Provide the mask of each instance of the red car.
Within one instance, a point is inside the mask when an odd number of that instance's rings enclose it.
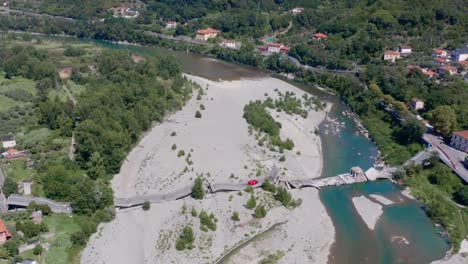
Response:
[[[252,186],[258,184],[258,181],[256,180],[250,180],[247,182],[249,183],[247,184]]]

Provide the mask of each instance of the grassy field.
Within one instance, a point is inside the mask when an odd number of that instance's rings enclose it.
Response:
[[[35,170],[32,170],[26,169],[25,162],[27,161],[24,159],[17,159],[19,160],[14,160],[9,163],[11,164],[8,164],[3,167],[3,170],[6,175],[6,177],[13,179],[15,182],[19,182],[25,179],[32,179],[35,173]]]
[[[12,90],[21,89],[22,89],[34,95],[36,94],[35,83],[33,80],[25,79],[26,78],[17,77],[10,79],[6,79],[2,76],[0,74],[0,93]]]

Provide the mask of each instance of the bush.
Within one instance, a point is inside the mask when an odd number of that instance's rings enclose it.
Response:
[[[255,208],[256,204],[256,199],[254,195],[252,194],[248,201],[247,200],[246,207],[247,209],[251,209]]]
[[[177,148],[176,144],[173,144],[171,148],[173,151],[177,149]]]
[[[281,156],[279,160],[280,162],[284,162],[286,159],[287,158],[283,155],[284,156]]]
[[[281,187],[279,188],[277,188],[277,192],[274,196],[276,200],[280,201],[283,206],[287,207],[291,205],[291,203],[293,200],[291,195],[285,188]]]
[[[195,118],[201,118],[202,116],[201,112],[197,110],[195,114]]]
[[[171,132],[170,136],[172,137],[176,136],[176,132],[174,131],[172,132]]]
[[[249,193],[253,193],[254,190],[252,186],[248,186],[245,188],[245,192]]]
[[[270,180],[265,180],[263,184],[262,185],[262,189],[269,192],[275,193],[276,191],[276,186],[269,181]]]
[[[33,254],[36,255],[40,255],[43,251],[43,247],[39,244],[37,244],[34,248],[33,250]]]
[[[193,207],[192,206],[191,214],[193,217],[197,217],[198,215],[198,214],[197,210]]]
[[[205,107],[202,103],[200,106],[200,110],[205,110]]]
[[[263,205],[262,205],[255,207],[254,216],[256,218],[264,218],[266,216],[267,212]]]
[[[6,176],[3,188],[3,192],[7,198],[9,196],[12,194],[17,193],[18,189],[18,187],[17,183],[10,178]]]
[[[200,200],[204,198],[204,194],[205,194],[203,186],[203,180],[201,177],[197,177],[195,180],[194,186],[192,190],[192,196],[195,200],[196,199]]]
[[[240,220],[239,215],[240,214],[236,211],[234,212],[233,213],[231,219],[234,221],[239,221]]]
[[[184,150],[179,150],[178,155],[177,153],[177,157],[181,157],[185,155],[185,154]]]
[[[209,229],[213,231],[216,231],[216,225],[215,221],[217,221],[216,218],[212,217],[209,216],[207,212],[203,210],[204,211],[201,211],[199,215],[200,223],[200,227],[203,231],[202,227],[205,226]]]
[[[148,201],[146,201],[144,202],[142,207],[144,211],[148,211],[150,208],[150,202]]]
[[[189,249],[189,250],[193,248],[193,243],[195,239],[192,228],[190,226],[186,226],[183,230],[181,235],[179,237],[176,242],[176,249],[180,251],[187,249]]]
[[[465,206],[468,206],[468,186],[463,186],[459,191],[455,193],[455,200],[459,203]]]

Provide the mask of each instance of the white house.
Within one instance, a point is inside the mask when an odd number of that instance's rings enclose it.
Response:
[[[268,52],[273,53],[279,53],[282,47],[284,47],[284,45],[280,43],[272,42],[266,44],[268,51]]]
[[[407,55],[412,53],[412,47],[410,46],[400,46],[400,54],[403,55]]]
[[[452,56],[452,60],[456,62],[460,62],[463,61],[468,60],[468,47],[464,48],[462,48],[454,50],[451,54]]]
[[[302,12],[304,12],[304,8],[300,7],[295,7],[297,8],[294,8],[290,11],[294,14],[304,13]]]
[[[466,153],[468,153],[468,130],[464,130],[466,131],[461,131],[453,132],[452,138],[451,141],[451,146],[457,149]]]
[[[11,148],[16,146],[16,142],[14,138],[6,138],[2,140],[2,147],[5,148]]]
[[[196,35],[196,40],[203,41],[207,41],[208,39],[216,37],[220,32],[220,31],[215,29],[209,28],[205,29],[203,29],[197,30]]]
[[[413,109],[417,111],[418,110],[420,110],[424,108],[424,101],[420,99],[416,98],[413,98],[411,101],[411,105]]]
[[[175,21],[169,21],[167,22],[166,23],[166,29],[173,29],[177,27],[177,22]]]
[[[229,48],[235,49],[239,48],[241,44],[239,44],[241,43],[234,40],[225,40],[221,43],[223,44],[221,45]]]
[[[383,60],[388,61],[394,62],[397,60],[395,59],[400,59],[400,52],[396,51],[394,51],[388,50],[390,51],[385,51],[383,56]]]

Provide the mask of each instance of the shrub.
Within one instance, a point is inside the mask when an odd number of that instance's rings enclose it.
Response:
[[[455,193],[455,200],[459,203],[463,205],[468,206],[468,186],[465,185],[465,186],[461,188],[458,192]]]
[[[43,251],[43,247],[39,244],[37,244],[34,248],[33,250],[33,254],[36,255],[40,255]]]
[[[179,150],[178,155],[177,153],[177,157],[181,157],[185,155],[185,154],[184,150]]]
[[[276,186],[269,181],[270,180],[265,180],[263,184],[262,185],[262,189],[269,192],[275,193],[276,191]]]
[[[195,180],[194,186],[192,190],[192,197],[199,200],[204,198],[204,195],[203,180],[201,177],[197,177]]]
[[[264,218],[266,216],[267,212],[263,205],[262,205],[255,207],[254,216],[256,218]]]
[[[216,229],[216,225],[214,215],[212,216],[214,217],[210,217],[207,212],[203,210],[204,211],[201,211],[199,215],[200,223],[200,227],[203,231],[202,227],[205,226],[209,229],[213,231],[217,230]]]
[[[187,249],[189,249],[189,250],[193,248],[193,243],[195,239],[192,228],[190,226],[186,226],[183,230],[176,242],[176,249],[180,251]]]
[[[205,110],[205,107],[202,103],[200,106],[200,110]]]
[[[278,190],[277,191],[274,197],[275,197],[276,200],[280,201],[283,206],[287,207],[290,205],[291,205],[292,200],[293,200],[291,195],[285,188],[281,187],[276,189]]]
[[[175,135],[176,137],[176,132],[174,131],[172,132],[171,132],[170,136],[174,137]]]
[[[280,162],[284,162],[286,159],[287,158],[283,155],[284,156],[281,156],[279,160]]]
[[[193,207],[192,206],[191,214],[193,217],[197,217],[198,215],[198,214],[197,210]]]
[[[177,148],[176,144],[173,144],[171,148],[173,151],[177,149]]]
[[[253,193],[254,190],[252,186],[248,186],[245,188],[245,192],[249,193]]]
[[[196,100],[201,100],[202,98],[202,97],[199,93],[196,98]]]
[[[148,201],[146,201],[144,202],[142,207],[144,211],[148,211],[150,208],[150,202]]]
[[[246,207],[247,209],[251,209],[255,208],[256,204],[256,199],[254,195],[252,194],[248,201],[247,200]]]
[[[240,220],[239,215],[240,214],[236,211],[234,212],[233,213],[231,219],[234,221],[239,221]]]
[[[201,112],[197,110],[195,114],[195,118],[201,118],[202,117]]]

